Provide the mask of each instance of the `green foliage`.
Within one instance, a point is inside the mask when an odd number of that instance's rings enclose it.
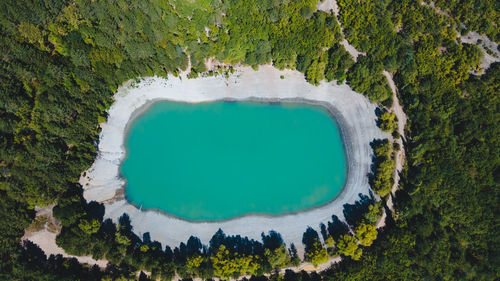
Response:
[[[383,197],[387,196],[390,192],[394,183],[393,175],[395,166],[395,162],[393,158],[392,151],[392,146],[388,139],[380,141],[373,142],[373,146],[375,157],[372,173],[370,177],[370,183],[372,188],[379,196]]]
[[[337,2],[339,9],[339,20],[343,26],[346,39],[358,50],[362,52],[366,52],[368,57],[376,58],[377,64],[390,71],[396,68],[399,64],[398,52],[403,40],[397,35],[395,26],[392,19],[397,13],[392,14],[390,9],[391,1],[361,1],[339,0]],[[378,71],[371,74],[378,74]]]
[[[390,112],[384,111],[379,117],[378,124],[381,129],[386,132],[392,132],[396,130],[397,130],[397,125],[396,121],[397,121],[396,115],[392,112]]]
[[[0,191],[0,258],[7,256],[18,248],[18,238],[24,234],[24,229],[27,228],[33,216],[33,212],[26,210],[26,208],[8,197],[4,193]]]
[[[335,244],[335,242],[333,238],[334,237],[328,236],[326,240],[325,241],[325,245],[329,248],[333,248]]]
[[[432,1],[449,15],[437,14],[435,8],[411,0],[393,1],[337,0],[345,37],[357,50],[367,53],[355,63],[339,43],[342,37],[335,15],[315,10],[316,1],[205,1],[159,0],[135,2],[77,0],[70,3],[65,1],[0,1],[0,44],[2,51],[0,78],[0,216],[1,248],[0,280],[104,280],[135,279],[138,268],[152,272],[153,277],[169,281],[175,274],[172,258],[155,244],[140,240],[126,224],[115,225],[93,215],[81,196],[78,182],[81,172],[89,168],[95,157],[99,131],[97,124],[103,121],[117,87],[127,80],[143,76],[177,74],[191,63],[191,77],[207,71],[205,63],[209,57],[227,63],[244,63],[253,67],[270,62],[277,68],[298,69],[315,85],[323,79],[344,81],[373,101],[386,104],[392,95],[381,70],[392,72],[408,119],[405,147],[407,166],[401,175],[400,190],[396,195],[394,219],[358,262],[348,262],[324,273],[324,280],[491,280],[499,277],[498,205],[499,191],[499,65],[494,63],[482,77],[471,75],[470,71],[478,68],[483,54],[477,46],[456,42],[457,32],[479,31],[498,42],[498,14],[494,1]],[[19,246],[19,240],[33,215],[33,206],[45,206],[58,203],[53,211],[64,227],[56,241],[67,253],[107,259],[121,267],[105,272],[93,271],[68,260],[54,258],[49,260],[39,251]],[[184,268],[189,256],[192,274],[207,279],[216,273],[229,279],[241,274],[257,274],[268,263],[278,265],[284,260],[283,251],[275,253],[246,254],[230,251],[207,253],[197,268],[199,256],[187,255],[185,261],[176,260],[178,270]],[[386,196],[391,188],[394,165],[388,142],[375,149],[376,159],[372,187],[380,196]],[[347,235],[335,243],[340,254],[358,259],[361,253],[355,237]],[[374,237],[371,227],[380,213],[380,207],[372,207],[364,217],[366,227],[356,236],[366,245]],[[325,258],[326,251],[318,240],[311,252],[316,264]],[[294,264],[300,259],[295,255],[290,255]]]
[[[314,85],[319,85],[319,82],[325,78],[325,75],[324,75],[326,64],[325,60],[325,56],[323,55],[318,59],[313,61],[309,66],[306,71],[306,78],[308,82]]]
[[[131,241],[127,236],[120,233],[121,232],[116,232],[115,236],[115,240],[118,244],[126,246],[130,246],[131,245]]]
[[[28,42],[35,45],[42,50],[48,50],[46,46],[45,47],[44,35],[37,26],[28,22],[21,22],[18,26],[18,30],[20,35],[24,41]]]
[[[369,210],[364,216],[366,223],[371,224],[375,224],[382,214],[382,208],[381,210],[382,204],[380,201],[374,204],[369,206]]]
[[[401,37],[412,38],[404,47],[405,51],[398,56],[402,63],[395,74],[395,82],[408,119],[405,148],[407,157],[407,166],[401,175],[400,188],[394,201],[396,210],[394,225],[388,225],[383,233],[364,254],[360,262],[345,264],[323,276],[326,280],[491,280],[498,276],[498,250],[491,250],[498,248],[498,219],[491,210],[496,210],[498,203],[498,162],[498,138],[492,137],[499,132],[498,119],[498,89],[499,65],[494,65],[481,77],[471,76],[468,71],[477,68],[476,46],[470,48],[466,45],[457,45],[453,40],[453,24],[447,17],[435,13],[435,8],[425,6],[415,1],[390,1],[386,11],[391,12],[394,24],[401,29]],[[466,4],[457,7],[469,9]]]
[[[465,32],[469,30],[476,31],[481,34],[485,34],[493,41],[500,42],[500,28],[498,24],[500,21],[500,15],[498,5],[495,1],[474,1],[470,0],[466,1],[448,0],[436,0],[438,1],[433,1],[434,5],[444,11],[457,22],[454,24],[457,26],[465,25]]]
[[[300,13],[303,18],[308,19],[312,16],[315,9],[314,7],[308,5],[301,8]]]
[[[204,259],[201,255],[197,254],[198,255],[191,256],[187,258],[186,265],[187,273],[197,275],[198,272],[201,265],[204,260]]]
[[[362,254],[362,249],[359,248],[357,241],[354,237],[348,234],[342,236],[339,240],[336,245],[338,253],[345,256],[348,256],[355,260],[359,260]]]
[[[223,245],[221,245],[215,255],[210,258],[213,265],[214,271],[214,275],[222,279],[227,280],[230,278],[236,278],[242,275],[253,275],[256,273],[260,266],[255,256],[248,256],[240,255],[237,253],[232,253]]]
[[[349,71],[347,75],[348,83],[356,92],[362,93],[368,97],[371,102],[384,102],[392,97],[392,93],[387,83],[386,77],[382,75],[383,67],[381,63],[374,60],[374,58],[365,56],[359,56],[356,63]]]
[[[265,256],[267,260],[273,269],[277,269],[286,267],[290,262],[290,258],[288,254],[288,252],[285,246],[286,245],[281,245],[281,246],[273,250],[267,249],[265,249]]]
[[[86,219],[81,219],[78,225],[78,226],[85,234],[90,235],[97,232],[99,229],[101,225],[99,221],[95,219],[90,220],[90,221]]]
[[[330,48],[328,52],[328,63],[325,69],[325,77],[329,82],[333,80],[338,80],[336,81],[342,82],[346,79],[347,75],[346,73],[349,68],[354,64],[354,61],[349,53],[345,49],[343,45],[337,43]]]
[[[375,227],[375,226],[368,224],[361,223],[355,230],[355,235],[359,242],[362,246],[371,246],[373,242],[377,237],[377,231]]]
[[[81,203],[80,198],[70,197],[68,194],[65,199],[61,200],[59,204],[53,208],[53,216],[60,221],[63,226],[69,226],[75,224],[82,218],[87,215],[86,214],[84,207]]]
[[[316,238],[311,245],[311,246],[306,249],[306,253],[305,255],[306,261],[312,262],[311,263],[315,266],[317,266],[328,261],[328,255],[327,251],[322,245],[320,241]]]

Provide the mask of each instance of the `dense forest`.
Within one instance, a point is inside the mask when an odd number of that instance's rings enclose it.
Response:
[[[492,280],[500,278],[500,63],[493,64],[481,77],[470,72],[479,68],[482,53],[477,46],[460,42],[457,34],[475,31],[499,42],[499,7],[496,1],[435,1],[430,5],[411,0],[390,1],[338,0],[339,16],[316,10],[314,0],[187,1],[183,0],[115,1],[84,0],[52,1],[0,1],[0,62],[0,279],[8,280],[134,280],[138,271],[151,271],[152,277],[170,280],[175,273],[184,278],[236,277],[242,275],[256,275],[249,280]],[[193,79],[207,71],[206,62],[210,57],[227,64],[242,64],[254,67],[271,62],[278,69],[297,69],[312,84],[323,82],[346,83],[382,107],[390,107],[392,94],[382,70],[393,75],[408,121],[404,140],[407,163],[401,175],[400,188],[394,197],[395,211],[385,228],[377,233],[374,225],[390,193],[393,147],[388,140],[374,140],[373,146],[376,157],[370,178],[373,189],[382,199],[381,203],[364,196],[355,204],[345,206],[346,223],[334,216],[318,233],[311,229],[304,230],[305,257],[298,257],[292,245],[285,245],[277,232],[262,234],[262,242],[216,232],[208,245],[202,245],[195,236],[173,249],[135,234],[126,215],[116,224],[103,218],[103,205],[84,201],[78,179],[95,159],[100,123],[104,121],[114,92],[125,81],[139,77],[176,75],[186,70]],[[33,243],[20,243],[20,238],[35,216],[34,206],[43,207],[55,203],[53,213],[63,226],[56,243],[69,253],[107,259],[112,263],[104,270],[79,264],[74,260],[55,256],[46,257]],[[318,264],[335,255],[343,256],[342,262],[319,274],[293,273],[261,275],[285,266],[297,264],[302,259]],[[381,112],[379,124],[386,131],[395,131],[394,116],[389,112]],[[343,38],[364,54],[353,60],[341,44]]]

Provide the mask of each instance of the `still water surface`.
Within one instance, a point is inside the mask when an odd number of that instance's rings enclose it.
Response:
[[[191,221],[210,220],[223,220],[251,213],[255,214],[274,215],[300,211],[321,205],[335,198],[343,187],[346,171],[346,163],[341,135],[336,123],[323,107],[300,104],[276,104],[245,102],[218,102],[193,104],[165,101],[155,103],[131,122],[125,141],[127,156],[121,166],[121,174],[127,181],[125,189],[127,200],[143,209],[157,209],[169,214]]]

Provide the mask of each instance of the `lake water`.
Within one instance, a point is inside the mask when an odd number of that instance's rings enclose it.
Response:
[[[130,202],[143,209],[156,209],[190,221],[211,220],[223,220],[247,214],[275,215],[300,211],[327,203],[336,197],[342,189],[346,174],[346,163],[340,130],[325,108],[310,105],[281,103],[277,104],[246,102],[218,102],[195,104],[161,101],[155,103],[131,122],[125,141],[127,156],[121,166],[121,174],[127,181],[124,193]]]

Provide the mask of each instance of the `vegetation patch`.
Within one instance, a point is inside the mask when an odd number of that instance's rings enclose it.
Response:
[[[207,249],[192,239],[173,250],[164,248],[145,236],[141,239],[133,233],[125,218],[118,225],[103,219],[102,205],[84,202],[78,179],[94,160],[100,129],[97,125],[104,120],[114,92],[124,82],[138,77],[175,75],[188,70],[193,78],[206,71],[209,57],[228,64],[260,65],[271,62],[278,69],[297,69],[314,85],[324,79],[345,80],[352,88],[385,107],[391,105],[391,92],[381,71],[385,69],[393,75],[408,121],[405,145],[407,164],[401,175],[400,189],[395,195],[395,212],[370,247],[366,247],[375,237],[371,227],[359,224],[361,216],[346,216],[348,227],[334,217],[318,238],[322,246],[329,240],[326,252],[350,257],[320,274],[285,272],[285,280],[389,280],[492,280],[499,277],[499,219],[498,212],[500,157],[499,92],[500,63],[492,64],[482,76],[470,75],[471,70],[478,69],[482,54],[478,46],[457,42],[458,32],[477,31],[498,42],[498,11],[495,1],[433,1],[446,15],[437,13],[435,8],[413,0],[391,1],[338,0],[340,27],[334,14],[313,10],[318,1],[186,1],[182,0],[122,1],[0,1],[1,61],[0,90],[0,278],[6,280],[86,280],[135,279],[138,270],[151,271],[151,278],[171,279],[175,270],[182,278],[218,276],[223,278],[250,273],[259,275],[272,270],[271,264],[282,264],[282,249],[271,258],[276,249],[237,236],[223,237],[220,233]],[[48,258],[32,243],[19,244],[19,239],[34,217],[34,207],[57,203],[53,214],[64,226],[56,242],[69,253],[104,257],[113,263],[103,272],[58,256]],[[390,144],[384,142],[374,153],[383,159],[376,166],[374,190],[387,197],[391,181],[388,172],[391,162]],[[358,51],[366,53],[352,64],[338,44],[344,36]],[[317,262],[323,261],[325,252],[314,238],[307,259]],[[363,204],[347,209],[370,210]],[[291,250],[290,260],[296,260]]]

